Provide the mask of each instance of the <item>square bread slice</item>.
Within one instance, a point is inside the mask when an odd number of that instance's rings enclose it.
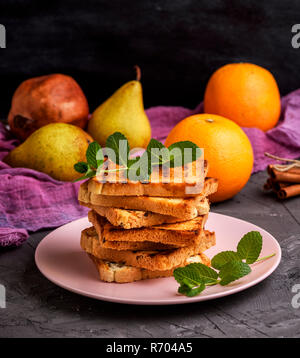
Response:
[[[203,192],[195,197],[185,198],[150,197],[148,196],[121,196],[101,195],[90,193],[88,190],[88,182],[82,183],[79,189],[78,200],[81,202],[98,206],[111,207],[148,211],[182,218],[182,220],[188,220],[194,218],[198,213],[197,208],[202,200],[209,195],[217,191],[218,181],[214,178],[209,178],[205,180]]]
[[[204,251],[215,244],[215,234],[208,231],[203,232],[201,240],[196,244],[181,248],[163,251],[129,251],[108,249],[101,247],[98,237],[95,231],[92,231],[92,227],[82,231],[81,236],[81,246],[83,250],[99,259],[107,261],[121,263],[130,266],[138,267],[154,271],[155,270],[162,271],[171,269],[184,263],[188,257],[196,255]]]
[[[120,263],[112,262],[105,260],[101,260],[90,254],[88,254],[90,258],[94,263],[97,269],[99,274],[100,280],[107,282],[128,283],[141,280],[168,277],[172,276],[174,269],[181,266],[185,266],[191,263],[201,263],[205,265],[210,266],[210,260],[205,254],[201,253],[200,254],[192,256],[186,259],[184,263],[181,265],[168,270],[161,271],[157,270],[150,270],[132,266],[125,265]]]
[[[119,182],[120,178],[113,178],[97,176],[92,178],[88,181],[88,191],[96,195],[127,196],[142,196],[175,197],[195,196],[202,191],[204,180],[207,175],[208,169],[208,162],[200,158],[199,160],[186,164],[185,167],[170,168],[169,177],[166,177],[161,169],[152,173],[150,177],[149,183],[143,183],[136,181],[131,181],[127,180],[126,183]],[[188,188],[193,188],[195,193],[190,193],[187,196]],[[107,182],[113,179],[118,182]]]
[[[102,246],[103,248],[107,242],[149,242],[160,243],[166,245],[171,245],[175,247],[182,247],[195,244],[199,241],[203,232],[204,225],[207,219],[207,215],[198,217],[188,221],[178,223],[158,225],[150,228],[143,228],[126,230],[112,225],[103,217],[97,214],[95,211],[91,210],[88,214],[88,219],[95,228]]]
[[[120,228],[128,229],[145,227],[149,227],[166,223],[174,223],[184,221],[184,219],[177,217],[155,213],[147,211],[137,210],[130,210],[118,208],[108,207],[104,207],[80,202],[81,205],[86,206],[94,210],[98,214],[105,217],[112,225],[122,227]],[[195,212],[195,217],[208,214],[210,209],[209,201],[205,197],[197,206],[197,212]]]

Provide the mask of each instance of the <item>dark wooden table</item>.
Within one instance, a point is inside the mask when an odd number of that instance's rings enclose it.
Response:
[[[300,284],[300,197],[281,202],[271,195],[261,192],[266,176],[263,172],[252,176],[246,187],[234,199],[212,206],[212,211],[244,219],[264,228],[276,237],[282,247],[282,260],[276,271],[261,283],[237,294],[210,301],[175,306],[131,306],[100,301],[74,294],[54,285],[41,275],[34,262],[34,254],[36,246],[49,231],[43,231],[33,234],[22,247],[15,249],[7,249],[0,251],[0,283],[6,287],[7,307],[0,310],[0,337],[155,337],[300,337],[300,309],[293,308],[291,302],[294,295],[291,288],[296,284]]]

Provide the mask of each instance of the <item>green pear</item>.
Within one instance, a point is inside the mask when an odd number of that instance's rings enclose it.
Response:
[[[40,128],[33,133],[20,145],[11,151],[3,160],[12,167],[23,167],[33,169],[45,173],[58,180],[65,181],[72,181],[83,175],[74,170],[74,164],[80,161],[87,161],[85,156],[89,143],[93,141],[93,138],[80,128],[71,124],[61,123],[51,123]]]
[[[88,123],[88,132],[100,145],[104,147],[108,137],[115,132],[120,132],[126,136],[128,140],[130,148],[146,148],[151,138],[151,129],[149,121],[144,110],[142,88],[141,84],[139,80],[133,80],[125,84],[120,88],[109,98],[94,111],[91,118]]]

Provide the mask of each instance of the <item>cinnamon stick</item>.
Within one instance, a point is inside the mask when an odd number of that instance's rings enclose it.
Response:
[[[277,193],[279,191],[283,188],[284,188],[291,185],[290,183],[282,182],[280,182],[272,181],[272,187],[273,191]]]
[[[275,169],[273,165],[269,165],[267,169],[268,172],[273,181],[278,182],[279,182],[300,183],[300,168],[296,167],[292,168],[287,171],[279,171]]]
[[[295,196],[300,195],[300,184],[294,184],[296,185],[291,185],[281,188],[278,192],[277,190],[277,195],[279,199],[284,199]]]
[[[276,164],[272,164],[268,165],[267,170],[269,177],[267,181],[264,185],[264,189],[271,190],[276,193],[279,199],[284,199],[295,196],[300,195],[300,161],[277,157],[266,152],[265,155],[271,158],[282,161],[288,162],[289,164],[282,165]]]
[[[275,181],[271,178],[268,178],[266,182],[263,187],[264,190],[272,190],[277,193],[280,189],[285,187],[291,185],[291,183],[285,182],[279,182]]]
[[[263,187],[264,190],[271,190],[272,188],[272,179],[270,178],[269,177]]]

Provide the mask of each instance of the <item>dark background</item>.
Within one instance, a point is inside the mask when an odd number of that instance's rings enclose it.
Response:
[[[135,78],[134,64],[141,66],[145,108],[155,105],[181,105],[193,108],[202,100],[207,80],[214,70],[229,62],[249,61],[263,66],[271,70],[277,80],[282,95],[300,86],[300,49],[294,49],[291,45],[291,28],[293,24],[300,23],[300,0],[284,1],[280,0],[268,1],[247,0],[239,1],[213,0],[206,1],[192,0],[141,0],[137,1],[79,0],[54,1],[28,0],[0,0],[0,23],[6,26],[7,49],[0,49],[0,114],[3,118],[8,113],[13,92],[22,80],[35,76],[57,72],[65,73],[71,75],[79,82],[87,96],[92,111],[125,82]]]

